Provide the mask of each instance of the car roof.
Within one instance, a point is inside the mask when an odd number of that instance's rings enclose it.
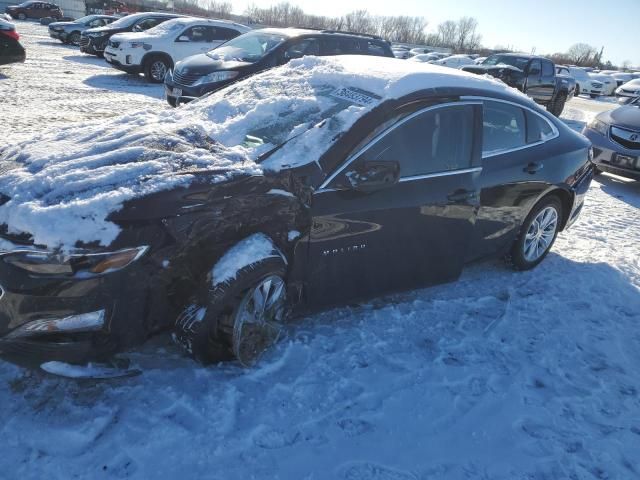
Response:
[[[271,27],[258,30],[257,31],[282,35],[292,38],[308,35],[329,36],[340,36],[354,38],[361,38],[387,42],[382,37],[355,32],[321,29],[303,28],[291,27],[283,28]]]
[[[240,27],[244,30],[248,31],[252,30],[246,26],[232,21],[220,19],[215,19],[200,17],[178,17],[169,21],[183,22],[186,25],[201,25],[205,24],[218,25],[222,26],[224,25],[229,26]]]

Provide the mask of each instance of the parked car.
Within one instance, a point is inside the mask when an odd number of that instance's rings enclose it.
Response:
[[[396,58],[403,59],[407,59],[411,57],[410,49],[408,47],[393,45],[391,47],[393,53]]]
[[[282,320],[332,305],[455,280],[469,260],[507,254],[508,264],[521,271],[533,268],[545,258],[558,234],[577,219],[592,177],[589,142],[528,99],[499,82],[391,58],[355,56],[305,57],[238,82],[182,109],[156,117],[130,115],[111,124],[65,136],[64,145],[24,143],[0,159],[6,167],[0,181],[2,218],[16,219],[0,228],[1,238],[16,245],[0,254],[0,282],[4,294],[0,304],[0,355],[12,361],[48,367],[50,359],[76,364],[101,359],[140,343],[154,333],[169,329],[187,354],[207,364],[234,356],[244,365],[252,365],[278,337]],[[28,215],[4,215],[24,204],[46,202],[51,207],[77,194],[83,199],[51,214],[74,228],[52,230],[40,212],[33,231],[20,230],[32,221]],[[65,176],[50,176],[46,190],[31,188],[32,176],[45,176],[49,168],[57,171],[64,161]],[[61,234],[73,248],[61,254],[39,243],[42,234],[51,242]],[[94,177],[93,182],[71,181],[77,171],[78,178]],[[105,191],[119,192],[105,200]]]
[[[104,53],[105,60],[114,67],[128,73],[135,74],[143,73],[149,82],[162,83],[166,74],[177,62],[192,55],[209,51],[229,40],[249,31],[249,27],[229,21],[189,17],[184,17],[170,20],[144,32],[121,33],[112,36],[109,41]]]
[[[615,94],[619,102],[626,103],[640,96],[640,77],[639,79],[631,80],[622,85],[616,89]]]
[[[88,29],[81,33],[80,46],[80,50],[85,53],[102,56],[110,37],[116,33],[131,32],[142,32],[154,27],[168,20],[183,16],[178,14],[159,12],[145,12],[126,16],[108,25],[101,27]]]
[[[639,77],[631,73],[619,72],[615,72],[617,73],[612,73],[611,75],[616,81],[618,87],[636,78],[638,78]]]
[[[21,63],[25,61],[26,57],[26,53],[24,47],[20,44],[19,39],[20,37],[13,24],[1,18],[0,19],[0,65],[4,65],[14,63]]]
[[[582,133],[593,143],[594,163],[597,171],[603,171],[634,179],[640,181],[640,97],[636,97],[628,104],[617,108],[613,110],[600,113],[584,128]]]
[[[312,30],[288,28],[269,28],[246,33],[205,54],[196,55],[176,63],[175,68],[166,75],[165,82],[165,92],[168,103],[173,106],[190,101],[254,73],[286,63],[292,59],[308,55],[322,56],[352,54],[393,57],[389,42],[377,36],[350,33],[331,30]]]
[[[13,18],[23,20],[30,18],[39,19],[49,17],[56,19],[60,19],[63,18],[63,12],[58,5],[48,2],[34,1],[28,1],[18,5],[6,7],[5,12]]]
[[[604,94],[604,84],[598,80],[590,77],[588,73],[584,69],[570,66],[568,68],[572,77],[576,80],[576,90],[575,95],[586,94],[592,98],[596,98]]]
[[[532,55],[520,54],[502,53],[489,56],[482,64],[463,67],[463,70],[478,74],[488,74],[503,81],[508,85],[516,88],[532,98],[536,102],[546,107],[548,111],[557,116],[561,114],[567,101],[571,96],[571,85],[564,78],[556,76],[555,65],[548,59]]]
[[[474,63],[476,64],[480,64],[484,62],[485,61],[487,57],[478,57],[474,59]]]
[[[470,65],[474,65],[475,61],[467,55],[459,54],[450,56],[437,60],[432,60],[430,63],[447,67],[454,68],[460,68],[464,66]]]
[[[409,58],[409,60],[422,63],[430,62],[441,59],[442,58],[440,54],[434,53],[428,53],[426,54],[421,54],[415,55]]]
[[[89,15],[70,22],[56,22],[49,24],[48,28],[50,37],[59,40],[63,43],[68,44],[79,45],[82,32],[90,28],[96,28],[105,26],[117,20],[118,17],[107,15]]]
[[[606,96],[610,96],[614,94],[617,87],[616,80],[609,75],[604,74],[592,73],[588,73],[588,76],[592,79],[598,82],[602,83],[602,95]]]

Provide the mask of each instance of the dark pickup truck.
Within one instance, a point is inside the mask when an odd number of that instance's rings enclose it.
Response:
[[[546,107],[549,112],[559,117],[563,110],[566,101],[573,95],[575,87],[571,89],[571,84],[564,79],[557,76],[555,66],[551,61],[545,58],[532,55],[504,53],[488,56],[481,64],[462,67],[462,70],[478,74],[488,74],[523,92],[538,103]]]

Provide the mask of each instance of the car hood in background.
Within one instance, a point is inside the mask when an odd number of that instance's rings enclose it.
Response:
[[[522,70],[516,67],[509,65],[504,64],[492,65],[467,65],[462,67],[461,70],[469,72],[479,74],[488,74],[492,75],[497,74],[501,72],[507,71],[511,71],[519,73],[522,73]]]
[[[640,130],[640,107],[628,105],[630,106],[623,106],[610,111],[604,112],[597,116],[598,119],[608,124],[629,128],[635,130]]]
[[[215,60],[206,54],[199,54],[188,57],[177,63],[174,70],[183,72],[186,68],[190,74],[200,74],[205,75],[216,71],[231,70],[236,70],[253,64],[248,62]]]

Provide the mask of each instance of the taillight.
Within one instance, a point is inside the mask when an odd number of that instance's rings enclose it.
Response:
[[[18,41],[20,37],[17,31],[13,30],[0,30],[0,34],[3,34],[17,41]]]

